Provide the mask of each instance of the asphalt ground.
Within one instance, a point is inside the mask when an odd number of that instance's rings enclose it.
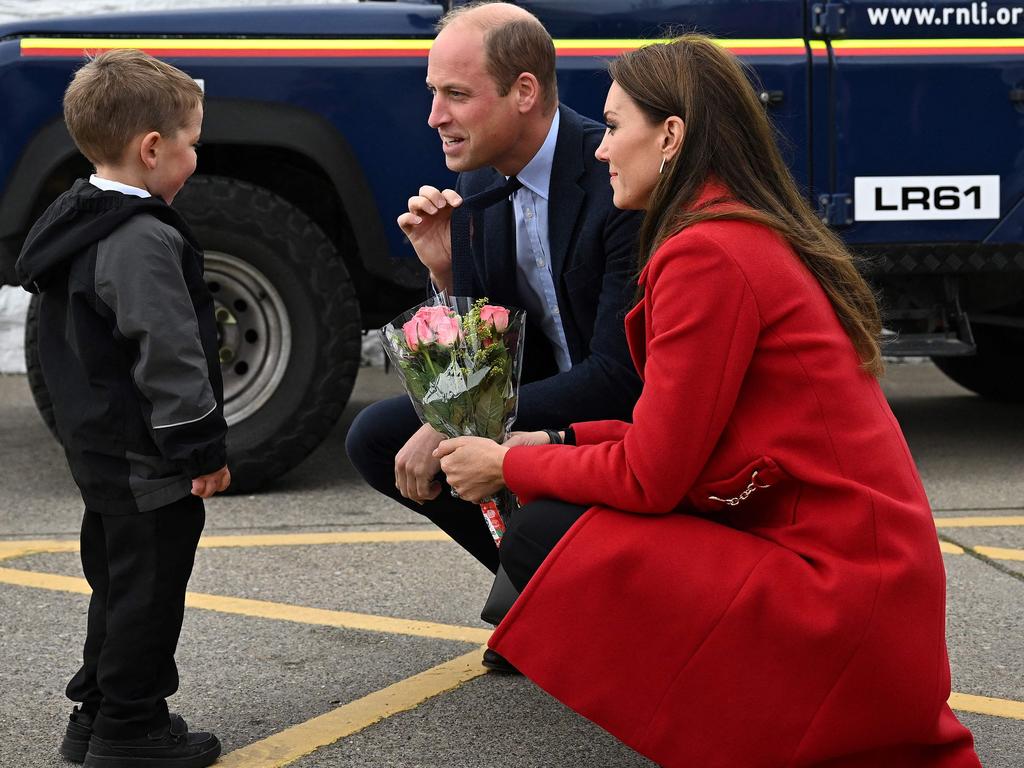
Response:
[[[362,768],[649,766],[653,765],[522,678],[483,673],[478,660],[490,629],[477,617],[490,580],[482,567],[418,516],[365,488],[344,457],[344,434],[355,413],[374,400],[400,391],[396,381],[378,368],[363,368],[342,422],[309,459],[259,496],[227,496],[207,502],[207,525],[192,581],[178,657],[182,686],[170,703],[195,728],[214,730],[225,746],[219,765],[245,768],[355,766]],[[1024,407],[990,404],[960,389],[929,365],[892,365],[884,387],[907,434],[935,511],[948,577],[948,634],[954,693],[950,703],[974,733],[982,763],[990,768],[1018,768],[1024,764]],[[79,664],[89,590],[81,575],[76,545],[82,506],[58,448],[35,412],[24,376],[0,378],[0,768],[66,766],[56,753],[69,708],[62,689]]]

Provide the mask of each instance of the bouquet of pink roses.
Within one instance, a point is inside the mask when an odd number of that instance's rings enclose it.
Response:
[[[400,374],[418,416],[439,432],[450,437],[469,435],[487,437],[500,443],[504,441],[516,416],[523,347],[525,311],[487,304],[487,299],[439,296],[406,312],[381,329],[380,334],[384,349]],[[486,500],[481,507],[495,541],[499,543],[505,527],[500,515],[512,513],[515,501],[511,494],[503,493],[500,498]]]

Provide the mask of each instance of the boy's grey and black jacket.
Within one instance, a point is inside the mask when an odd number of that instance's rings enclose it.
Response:
[[[141,198],[98,189],[82,179],[50,206],[29,233],[17,264],[18,278],[28,291],[42,294],[38,312],[38,356],[71,470],[89,510],[118,514],[157,509],[191,494],[191,478],[216,471],[226,464],[226,428],[213,301],[204,281],[202,251],[181,216],[159,198]]]

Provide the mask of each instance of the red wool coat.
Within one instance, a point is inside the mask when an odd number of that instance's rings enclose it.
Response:
[[[645,299],[625,318],[630,348],[645,385],[632,421],[574,424],[578,445],[511,448],[504,459],[505,481],[524,503],[543,497],[592,506],[552,552],[492,637],[491,646],[547,691],[662,766],[904,768],[979,766],[971,736],[946,705],[951,685],[944,632],[945,576],[930,508],[907,445],[876,381],[860,369],[857,355],[820,286],[780,236],[757,224],[729,221],[701,223],[666,241],[641,275]]]

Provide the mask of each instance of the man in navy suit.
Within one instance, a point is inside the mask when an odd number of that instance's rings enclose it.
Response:
[[[623,316],[635,291],[637,214],[614,209],[607,167],[593,157],[605,127],[558,104],[554,45],[546,30],[528,11],[503,3],[465,5],[443,18],[428,60],[427,83],[434,97],[428,124],[439,132],[448,167],[460,173],[456,190],[422,186],[398,220],[438,290],[526,308],[529,324],[524,351],[524,372],[516,430],[564,427],[579,420],[628,419],[641,387],[624,339]],[[498,568],[497,550],[478,508],[451,496],[433,452],[443,437],[428,425],[421,426],[406,396],[377,402],[361,412],[349,430],[346,447],[353,464],[373,487],[429,518],[492,571]],[[490,208],[473,214],[471,247],[452,247],[451,212],[473,195],[505,184],[513,176],[522,187]]]

